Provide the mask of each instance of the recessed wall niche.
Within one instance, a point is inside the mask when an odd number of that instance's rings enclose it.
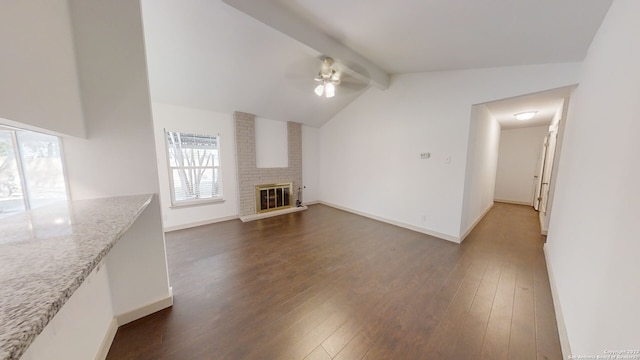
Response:
[[[267,119],[265,118],[255,117],[255,133],[256,165],[257,168],[284,168],[288,167],[288,131],[286,122]]]

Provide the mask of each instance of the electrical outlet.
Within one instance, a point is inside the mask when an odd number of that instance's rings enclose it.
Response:
[[[451,156],[449,155],[450,156],[446,156],[444,160],[445,165],[446,164],[450,164],[451,162]]]

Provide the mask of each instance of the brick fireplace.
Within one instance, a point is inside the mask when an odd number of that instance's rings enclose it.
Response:
[[[292,183],[291,201],[295,205],[297,199],[298,189],[302,187],[302,128],[300,123],[287,122],[288,160],[288,167],[276,168],[257,168],[256,163],[255,130],[255,114],[241,112],[234,112],[237,159],[239,198],[239,214],[241,218],[257,214],[256,186],[266,184],[273,184]]]

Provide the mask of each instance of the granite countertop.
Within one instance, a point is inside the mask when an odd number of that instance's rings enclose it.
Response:
[[[144,210],[150,202],[153,195],[127,196],[62,202],[0,219],[0,359],[18,359],[59,310]]]

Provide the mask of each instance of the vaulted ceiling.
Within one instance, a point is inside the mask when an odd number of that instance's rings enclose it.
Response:
[[[333,56],[358,74],[371,77],[371,84],[384,88],[384,77],[391,74],[489,67],[581,61],[612,0],[398,0],[394,1],[370,0],[285,0],[142,0],[143,15],[152,101],[222,112],[245,111],[270,119],[301,122],[313,126],[320,126],[360,95],[367,88],[338,88],[334,98],[318,97],[312,92],[322,56]]]

